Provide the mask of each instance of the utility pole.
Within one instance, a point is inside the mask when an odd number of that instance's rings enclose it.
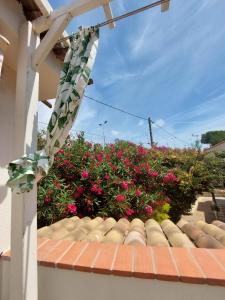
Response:
[[[107,121],[103,121],[105,122],[99,124],[100,127],[102,127],[103,137],[103,142],[104,148],[106,143],[105,138],[105,134],[104,127],[106,123],[107,125]]]
[[[153,139],[152,128],[152,122],[149,116],[148,119],[149,128],[150,140],[150,144],[152,148],[154,145]]]

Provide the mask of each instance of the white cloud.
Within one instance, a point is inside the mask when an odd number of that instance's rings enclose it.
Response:
[[[117,82],[118,81],[123,81],[128,80],[137,76],[137,74],[135,73],[124,72],[116,73],[116,71],[111,71],[111,72],[107,74],[107,76],[101,79],[101,85],[104,87],[111,85]]]
[[[143,120],[139,120],[138,125],[139,126],[143,126],[144,125],[144,121]]]
[[[115,130],[111,130],[112,135],[114,136],[118,136],[120,133],[120,132]]]
[[[156,128],[159,126],[162,127],[165,125],[165,121],[162,119],[158,119],[154,122],[153,127]]]

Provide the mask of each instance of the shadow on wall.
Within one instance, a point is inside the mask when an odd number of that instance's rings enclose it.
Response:
[[[213,204],[212,200],[210,200],[203,202],[199,202],[197,207],[197,211],[200,211],[204,213],[205,218],[205,222],[210,223],[216,219],[215,216],[215,215],[212,209],[212,204]]]
[[[8,190],[5,185],[1,185],[0,188],[0,204],[4,201],[7,194]]]

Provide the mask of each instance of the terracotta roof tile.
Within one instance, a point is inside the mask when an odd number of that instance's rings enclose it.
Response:
[[[179,275],[177,271],[177,268],[172,257],[168,247],[154,247],[153,250],[154,255],[153,253],[155,263],[156,273],[156,278],[163,280],[176,281],[180,280],[179,279]]]
[[[225,286],[225,268],[215,259],[213,255],[210,255],[211,250],[200,248],[202,249],[198,249],[194,248],[196,249],[191,249],[191,251],[195,257],[198,263],[205,274],[207,279],[207,282],[210,284],[220,285]]]

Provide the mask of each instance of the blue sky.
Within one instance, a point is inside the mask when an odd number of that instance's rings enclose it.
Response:
[[[99,100],[144,117],[150,116],[156,123],[173,134],[176,139],[157,127],[153,127],[154,140],[160,145],[169,145],[173,147],[181,147],[190,145],[195,138],[191,134],[200,135],[209,130],[225,129],[225,30],[224,21],[225,1],[217,0],[171,0],[170,11],[161,14],[159,7],[152,9],[118,22],[115,29],[111,30],[107,27],[101,28],[98,52],[92,75],[95,84],[87,88],[86,94]],[[85,130],[87,139],[97,142],[103,142],[102,130],[98,124],[106,120],[108,121],[105,129],[106,141],[110,142],[117,138],[145,144],[149,143],[149,135],[147,122],[128,116],[98,104],[86,98],[82,104],[76,121],[73,130]],[[103,9],[99,8],[72,20],[67,30],[68,33],[75,32],[80,25],[85,26],[94,25],[105,20]],[[114,0],[111,4],[114,16],[116,16],[150,3],[155,0]],[[43,104],[39,104],[39,121],[45,123],[49,121],[50,111]],[[56,8],[71,1],[55,0],[50,0],[51,5]],[[42,129],[43,124],[39,123]]]

